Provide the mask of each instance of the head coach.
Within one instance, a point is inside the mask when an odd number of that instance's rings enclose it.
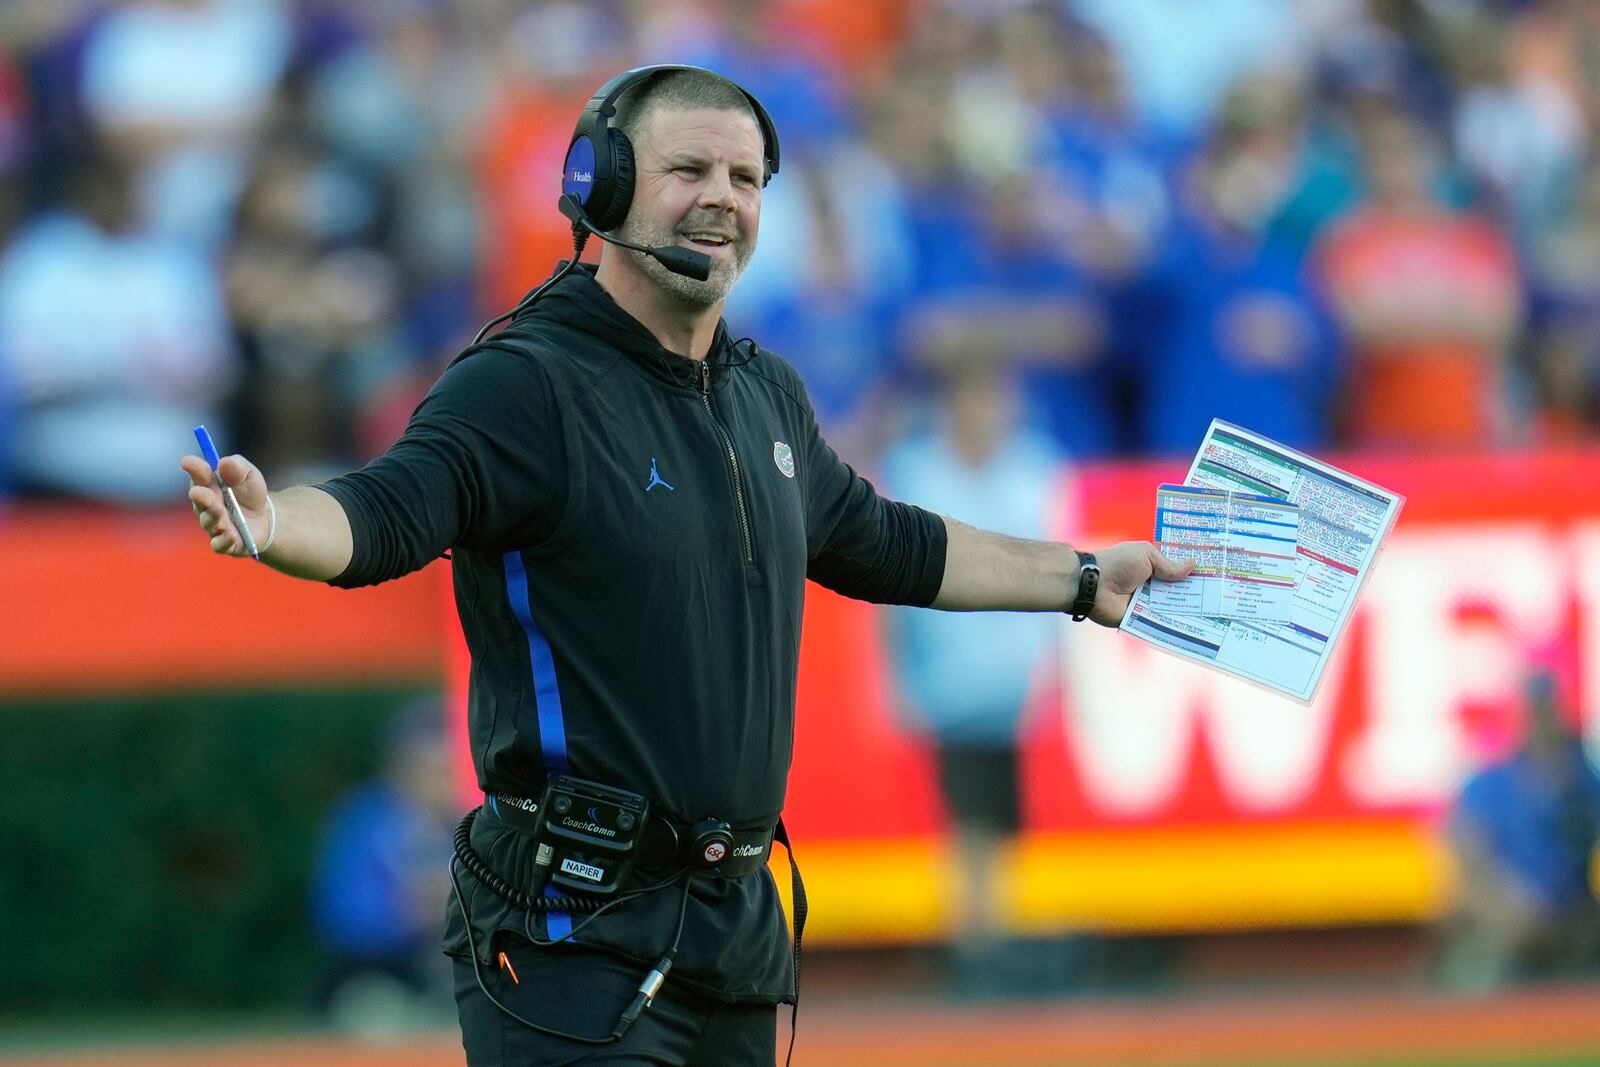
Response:
[[[566,162],[560,209],[572,219],[578,248],[594,232],[607,241],[596,270],[573,257],[450,364],[391,449],[363,469],[322,484],[273,491],[249,461],[230,455],[218,465],[247,529],[236,526],[204,458],[185,456],[191,504],[216,554],[249,555],[291,575],[351,588],[402,576],[451,549],[458,614],[471,652],[469,740],[484,803],[458,830],[444,950],[455,959],[459,1012],[468,1064],[773,1064],[777,1004],[795,1001],[798,969],[767,860],[783,805],[790,761],[804,584],[807,578],[860,600],[958,610],[1064,611],[1112,626],[1141,582],[1187,573],[1146,542],[1121,543],[1092,556],[1064,544],[1011,540],[882,497],[822,441],[804,386],[788,363],[752,342],[731,340],[720,311],[756,246],[764,185],[780,168],[779,136],[758,100],[730,81],[701,69],[662,65],[627,71],[600,88],[580,118]]]

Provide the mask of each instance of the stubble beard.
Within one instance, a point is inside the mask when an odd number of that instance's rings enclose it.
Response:
[[[754,250],[754,239],[742,233],[732,242],[732,262],[711,255],[711,269],[707,279],[702,281],[672,272],[654,258],[638,252],[626,252],[670,299],[682,306],[698,310],[711,308],[726,299],[751,258]],[[696,230],[695,222],[688,221],[677,227],[640,220],[631,216],[616,230],[616,237],[648,247],[676,245],[681,234]],[[704,223],[704,229],[719,231],[727,228],[723,223]]]

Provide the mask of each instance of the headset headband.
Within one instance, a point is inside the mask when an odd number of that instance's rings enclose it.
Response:
[[[620,73],[604,84],[591,98],[579,120],[577,132],[582,133],[595,118],[605,126],[609,126],[609,120],[615,117],[617,100],[630,88],[656,76],[677,71],[694,71],[709,74],[737,88],[750,105],[757,119],[764,143],[764,185],[780,168],[780,150],[777,132],[771,117],[757,98],[741,86],[717,72],[699,66],[679,64],[658,64],[633,68]]]

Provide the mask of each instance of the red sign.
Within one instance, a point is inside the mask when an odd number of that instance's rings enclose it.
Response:
[[[1433,828],[1472,768],[1513,744],[1520,724],[1519,682],[1532,658],[1555,664],[1594,750],[1600,745],[1600,456],[1561,455],[1414,461],[1341,459],[1340,465],[1409,498],[1316,702],[1308,708],[1108,631],[1064,623],[1058,670],[1038,688],[1023,752],[1025,838],[1011,862],[1012,915],[1021,926],[1100,925],[1156,927],[1419,919],[1437,911],[1449,889],[1450,868]],[[856,909],[842,888],[838,898],[850,913],[837,932],[892,937],[937,933],[949,912],[950,857],[938,838],[945,827],[927,751],[897,728],[874,609],[815,590],[808,601],[797,746],[786,815],[805,858],[870,881],[874,854],[917,869],[895,885],[924,886],[915,905]],[[1087,546],[1150,534],[1155,486],[1182,471],[1145,467],[1090,470],[1078,482]]]

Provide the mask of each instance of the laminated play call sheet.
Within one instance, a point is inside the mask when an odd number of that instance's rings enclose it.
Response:
[[[1277,498],[1228,490],[1165,484],[1158,488],[1155,540],[1165,553],[1195,562],[1192,574],[1183,581],[1151,583],[1147,591],[1149,606],[1160,613],[1193,614],[1279,625],[1290,624],[1298,575],[1299,507]]]
[[[1134,594],[1120,629],[1160,648],[1310,704],[1361,591],[1405,500],[1401,496],[1237,426],[1214,419],[1181,487],[1163,486],[1158,491],[1157,537],[1169,556],[1222,566],[1216,555],[1186,551],[1181,540],[1164,533],[1211,534],[1212,530],[1180,531],[1162,526],[1194,525],[1160,513],[1207,499],[1215,509],[1218,497],[1181,497],[1170,489],[1208,490],[1223,495],[1223,510],[1260,497],[1287,506],[1276,521],[1294,523],[1292,595],[1286,620],[1265,610],[1252,617],[1237,610],[1246,597],[1234,596],[1232,615],[1210,613],[1201,585],[1202,612],[1172,607],[1173,591],[1153,592],[1151,582]],[[1219,599],[1229,582],[1213,581]],[[1197,591],[1179,595],[1187,606]],[[1230,539],[1210,537],[1207,547]],[[1269,512],[1245,512],[1259,520]]]

